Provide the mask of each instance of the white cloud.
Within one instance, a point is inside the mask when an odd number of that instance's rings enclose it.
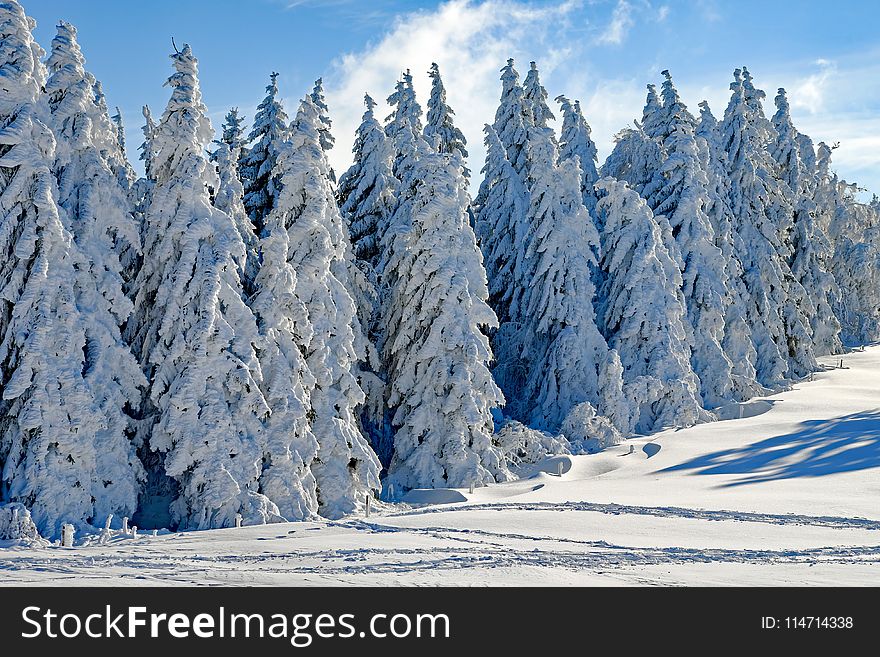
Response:
[[[836,63],[823,59],[819,59],[814,63],[819,67],[819,71],[808,76],[804,79],[797,81],[790,92],[792,98],[791,102],[794,107],[804,109],[813,115],[824,109],[826,96],[830,82],[837,70]]]
[[[600,44],[611,45],[618,45],[622,43],[634,22],[632,15],[632,6],[625,0],[619,0],[615,8],[610,21],[605,31],[597,37],[596,42]]]

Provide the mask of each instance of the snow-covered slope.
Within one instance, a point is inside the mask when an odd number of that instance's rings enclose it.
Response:
[[[839,357],[822,359],[830,369],[782,394],[744,404],[725,411],[734,419],[632,440],[596,455],[550,459],[527,478],[482,488],[419,495],[421,502],[434,498],[439,504],[416,507],[384,506],[371,515],[332,522],[279,524],[133,538],[117,533],[104,545],[90,538],[75,548],[0,548],[0,584],[281,584],[440,585],[691,584],[866,584],[880,576],[880,346],[843,356],[844,369],[837,369]]]

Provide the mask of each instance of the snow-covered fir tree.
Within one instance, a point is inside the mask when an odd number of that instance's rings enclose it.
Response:
[[[645,197],[650,197],[655,190],[655,172],[659,171],[662,165],[663,157],[661,146],[658,141],[650,137],[639,125],[635,127],[623,129],[614,136],[615,146],[601,167],[601,177],[611,177],[626,182],[630,188]]]
[[[387,99],[388,104],[395,109],[386,119],[385,133],[389,140],[393,154],[393,174],[400,179],[404,174],[401,169],[403,162],[412,155],[407,151],[412,149],[412,138],[422,136],[422,109],[417,101],[411,73],[408,68],[398,81],[394,91]]]
[[[108,478],[102,495],[96,497],[96,508],[104,516],[114,512],[119,498],[136,500],[142,471],[131,442],[131,412],[138,408],[146,381],[120,330],[131,314],[133,305],[124,292],[125,279],[119,255],[129,250],[137,253],[140,249],[140,236],[129,211],[126,191],[98,148],[97,132],[106,126],[96,117],[102,110],[94,101],[91,82],[84,69],[84,58],[77,42],[75,27],[62,21],[58,25],[47,65],[50,76],[45,85],[47,109],[57,145],[52,169],[58,184],[58,202],[64,211],[62,219],[75,240],[74,258],[76,303],[85,318],[86,358],[83,376],[101,408],[102,425],[95,437],[96,457],[102,470],[110,471],[122,464],[128,464],[113,481]],[[103,507],[105,500],[113,500],[109,506]]]
[[[153,151],[153,141],[156,131],[156,125],[150,109],[148,105],[143,105],[142,112],[144,119],[144,124],[142,127],[142,132],[144,136],[144,140],[139,148],[140,153],[139,158],[144,164],[145,176],[147,180],[154,180],[153,167],[154,152]]]
[[[520,83],[519,75],[514,66],[514,59],[509,59],[506,66],[501,69],[502,92],[500,102],[496,112],[493,127],[506,151],[507,157],[514,169],[525,181],[527,174],[527,151],[528,129],[533,123],[530,104],[525,98],[523,89]]]
[[[116,137],[118,148],[118,152],[121,156],[122,162],[121,168],[115,172],[120,183],[126,191],[133,185],[137,178],[137,174],[126,156],[126,144],[124,120],[120,108],[117,106],[114,114],[110,117],[112,122]]]
[[[365,497],[380,489],[378,460],[359,427],[355,409],[364,402],[364,394],[357,382],[355,372],[357,362],[356,343],[360,334],[354,300],[346,287],[348,283],[350,250],[347,233],[334,196],[326,156],[320,144],[320,113],[309,97],[302,102],[290,130],[290,141],[279,154],[275,172],[282,184],[272,220],[274,226],[285,226],[289,237],[288,259],[297,275],[297,294],[304,304],[313,329],[313,335],[305,352],[306,363],[316,379],[310,394],[311,429],[318,442],[319,451],[311,466],[317,485],[317,495],[320,513],[326,517],[337,518],[360,509],[365,502]]]
[[[704,171],[695,134],[696,121],[681,101],[668,71],[664,71],[666,79],[663,85],[663,127],[660,132],[665,160],[655,175],[656,190],[649,202],[655,214],[667,216],[681,257],[683,290],[691,332],[692,365],[701,382],[701,396],[708,407],[715,407],[731,400],[733,387],[731,362],[723,348],[725,317],[729,294],[725,279],[723,254],[716,245],[714,228],[706,212],[709,201],[708,179]]]
[[[446,100],[446,91],[440,73],[438,65],[433,63],[428,73],[432,81],[432,88],[427,107],[427,121],[423,132],[429,143],[436,137],[438,151],[442,153],[457,154],[463,164],[468,155],[466,138],[460,129],[455,126],[453,117],[455,113]],[[465,178],[469,178],[470,172],[468,168],[464,167]]]
[[[259,263],[259,253],[256,235],[243,204],[244,190],[238,173],[239,151],[222,140],[209,158],[215,163],[218,178],[217,186],[213,191],[213,205],[231,218],[245,247],[243,258],[238,260],[239,273],[246,298],[253,294],[253,285]]]
[[[804,325],[796,308],[787,300],[787,291],[797,284],[787,264],[785,239],[791,227],[791,207],[779,181],[774,175],[775,164],[768,149],[773,136],[772,126],[763,113],[761,102],[765,94],[753,86],[747,70],[736,69],[731,87],[732,93],[720,130],[722,145],[727,154],[731,209],[736,222],[734,229],[741,239],[742,250],[738,255],[743,268],[743,278],[747,293],[746,315],[757,354],[756,367],[759,382],[771,388],[783,385],[789,375],[798,376],[806,373],[810,366],[809,327]]]
[[[271,413],[265,422],[265,443],[260,488],[271,499],[276,500],[281,514],[289,520],[302,520],[318,513],[317,483],[310,467],[318,453],[318,443],[311,429],[311,393],[316,383],[304,356],[313,340],[314,330],[308,316],[306,304],[301,296],[297,273],[296,244],[291,242],[291,235],[286,224],[287,215],[279,209],[267,215],[264,236],[260,241],[260,262],[251,303],[264,339],[258,354],[263,374],[262,389]]]
[[[664,136],[664,122],[663,109],[661,101],[654,84],[647,84],[647,90],[646,101],[643,110],[641,124],[641,128],[648,137],[652,139],[662,140]]]
[[[663,427],[688,426],[712,417],[702,408],[699,380],[692,369],[687,327],[687,311],[681,291],[682,280],[678,265],[666,249],[659,226],[644,200],[624,183],[610,178],[603,178],[596,185],[604,194],[599,200],[598,211],[604,215],[601,239],[604,282],[599,294],[598,318],[609,345],[619,353],[624,370],[623,374],[628,396],[634,407],[634,429],[641,432],[656,430]]]
[[[56,184],[49,166],[55,156],[55,139],[36,106],[46,77],[41,61],[44,52],[32,39],[33,22],[15,0],[0,4],[0,52],[7,53],[0,97],[0,208],[3,218],[0,247],[7,256],[0,261],[0,452],[0,502],[24,502],[43,536],[56,537],[63,522],[80,527],[104,522],[107,513],[132,514],[137,500],[138,468],[124,433],[111,436],[106,431],[117,417],[116,397],[107,401],[89,383],[89,343],[86,332],[94,321],[77,306],[77,267],[85,260],[65,225],[55,197]],[[85,89],[88,102],[95,101]]]
[[[228,145],[230,151],[239,151],[239,158],[243,154],[244,146],[245,117],[241,115],[238,107],[232,107],[225,116],[221,129],[221,134],[220,139],[215,141],[215,143]]]
[[[476,201],[477,210],[476,229],[483,255],[488,278],[491,304],[502,326],[514,319],[510,310],[512,304],[519,306],[519,299],[523,293],[521,277],[523,264],[525,239],[528,228],[526,217],[529,201],[529,197],[524,183],[509,161],[503,144],[492,126],[487,124],[484,128],[487,157],[482,171],[484,177]]]
[[[322,78],[318,78],[315,82],[310,97],[319,112],[320,128],[320,143],[325,152],[329,152],[335,146],[335,139],[331,133],[332,124],[327,103],[325,97]],[[336,176],[335,172],[331,167],[330,172],[331,181],[336,184]]]
[[[841,180],[831,168],[832,153],[835,147],[821,141],[817,150],[817,168],[815,200],[817,208],[817,224],[829,237],[833,245],[833,255],[830,268],[839,290],[834,306],[835,315],[841,323],[841,338],[844,344],[851,346],[867,344],[880,338],[880,268],[880,218],[876,199],[870,204],[859,203],[856,198],[858,187]]]
[[[571,159],[577,155],[581,171],[581,188],[584,204],[593,217],[597,200],[594,186],[599,177],[597,168],[598,150],[591,136],[591,129],[582,112],[579,101],[572,102],[561,94],[556,99],[562,109],[563,119],[560,137],[559,152],[560,161]]]
[[[380,293],[386,289],[381,286],[382,240],[395,207],[397,182],[392,173],[392,156],[391,145],[373,111],[376,105],[370,95],[365,95],[366,110],[357,131],[353,148],[354,162],[350,168],[339,180],[338,197],[342,214],[347,226],[352,245],[354,265],[369,284],[353,291],[357,308],[357,315],[366,339],[366,355],[361,367],[360,383],[366,397],[361,413],[361,423],[382,463],[386,466],[390,461],[392,451],[390,426],[386,419],[385,387],[381,377],[381,364],[375,346],[381,342],[382,325],[379,314],[381,304]]]
[[[496,325],[496,317],[488,305],[486,280],[473,232],[468,222],[466,183],[457,157],[435,152],[423,138],[416,138],[416,156],[402,185],[402,194],[409,196],[405,216],[398,212],[395,220],[402,224],[386,235],[390,256],[386,273],[391,290],[386,317],[389,331],[384,350],[391,389],[389,402],[394,414],[394,453],[386,482],[401,490],[424,487],[460,487],[510,479],[500,448],[493,440],[492,409],[504,402],[488,368],[493,355],[482,328]]]
[[[214,135],[198,88],[197,61],[188,44],[171,56],[175,71],[168,81],[172,95],[152,138],[154,186],[145,216],[144,262],[136,282],[135,312],[126,329],[151,385],[143,405],[142,457],[152,474],[142,508],[154,511],[153,523],[171,522],[182,529],[233,526],[237,512],[250,524],[281,518],[277,506],[258,490],[264,453],[262,424],[270,412],[260,388],[261,375],[257,353],[260,339],[254,315],[244,303],[238,263],[244,261],[244,245],[231,217],[211,205],[207,187],[219,184],[203,152]],[[172,494],[169,519],[157,507]]]
[[[264,217],[272,210],[279,190],[274,171],[278,153],[288,134],[288,118],[280,102],[277,79],[280,74],[273,72],[270,76],[270,81],[266,89],[267,95],[258,107],[252,130],[246,139],[247,149],[242,151],[239,166],[239,172],[243,182],[245,192],[244,201],[245,207],[259,237],[261,232]]]
[[[541,128],[547,128],[548,121],[554,121],[555,117],[547,103],[548,93],[540,81],[540,77],[536,62],[532,61],[530,64],[530,69],[523,83],[523,96],[525,101],[529,107],[532,125]],[[552,132],[548,134],[555,140],[555,136]]]
[[[731,363],[732,394],[736,400],[743,401],[768,391],[758,383],[755,366],[757,355],[751,336],[751,331],[747,320],[748,294],[743,277],[744,271],[738,255],[743,252],[742,239],[734,229],[735,221],[730,204],[730,180],[727,174],[727,156],[721,144],[718,123],[705,100],[700,105],[701,116],[697,127],[696,136],[708,182],[708,197],[705,211],[711,222],[715,233],[715,244],[720,250],[727,295],[722,346]]]
[[[527,222],[525,274],[522,308],[514,313],[521,318],[523,337],[523,356],[528,368],[528,376],[523,390],[511,391],[529,402],[522,410],[530,425],[538,429],[557,431],[571,410],[585,401],[597,407],[610,390],[619,389],[622,382],[610,378],[608,345],[597,327],[593,303],[595,292],[591,269],[598,266],[599,236],[582,200],[581,187],[582,176],[577,157],[558,163],[558,153],[548,129],[533,128],[529,141],[532,185]]]
[[[338,193],[340,208],[348,224],[354,254],[358,261],[366,263],[374,271],[379,271],[382,235],[386,229],[395,204],[396,181],[392,172],[392,147],[374,113],[376,102],[367,94],[363,100],[367,108],[357,130],[353,147],[354,161],[351,167],[340,177]]]
[[[833,253],[829,241],[816,220],[817,207],[814,198],[816,169],[810,170],[802,161],[802,153],[815,164],[815,158],[808,157],[813,149],[811,140],[797,131],[792,122],[789,102],[784,88],[780,88],[775,99],[777,111],[771,119],[777,136],[770,150],[778,166],[778,173],[789,193],[794,214],[790,240],[790,262],[792,273],[800,286],[789,292],[789,303],[793,294],[800,296],[795,300],[809,319],[811,331],[810,341],[814,352],[820,355],[839,353],[842,349],[840,338],[840,324],[832,309],[839,293],[834,277],[828,270]]]

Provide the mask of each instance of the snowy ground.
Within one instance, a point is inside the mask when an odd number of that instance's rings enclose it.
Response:
[[[636,439],[595,456],[564,457],[561,477],[553,460],[531,478],[460,493],[468,501],[412,508],[388,507],[370,517],[337,522],[287,524],[131,538],[118,535],[108,544],[72,548],[0,549],[0,584],[83,585],[195,584],[296,585],[693,585],[878,584],[880,573],[880,346],[844,356],[845,369],[831,369],[785,393],[744,405],[742,418]],[[739,417],[739,409],[728,409],[728,415]],[[824,360],[836,367],[838,358]]]

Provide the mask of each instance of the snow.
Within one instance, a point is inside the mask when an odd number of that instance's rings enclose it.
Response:
[[[250,526],[239,528],[130,537],[114,530],[105,544],[78,533],[76,549],[0,547],[0,584],[241,585],[732,585],[853,585],[877,580],[880,557],[880,515],[876,503],[880,480],[880,345],[843,356],[845,369],[837,369],[839,357],[819,358],[827,369],[790,390],[746,405],[766,410],[761,414],[633,439],[594,455],[551,458],[523,479],[479,488],[435,491],[430,505],[377,505],[370,518],[352,517],[343,520]],[[557,461],[563,462],[563,476],[557,476]]]

